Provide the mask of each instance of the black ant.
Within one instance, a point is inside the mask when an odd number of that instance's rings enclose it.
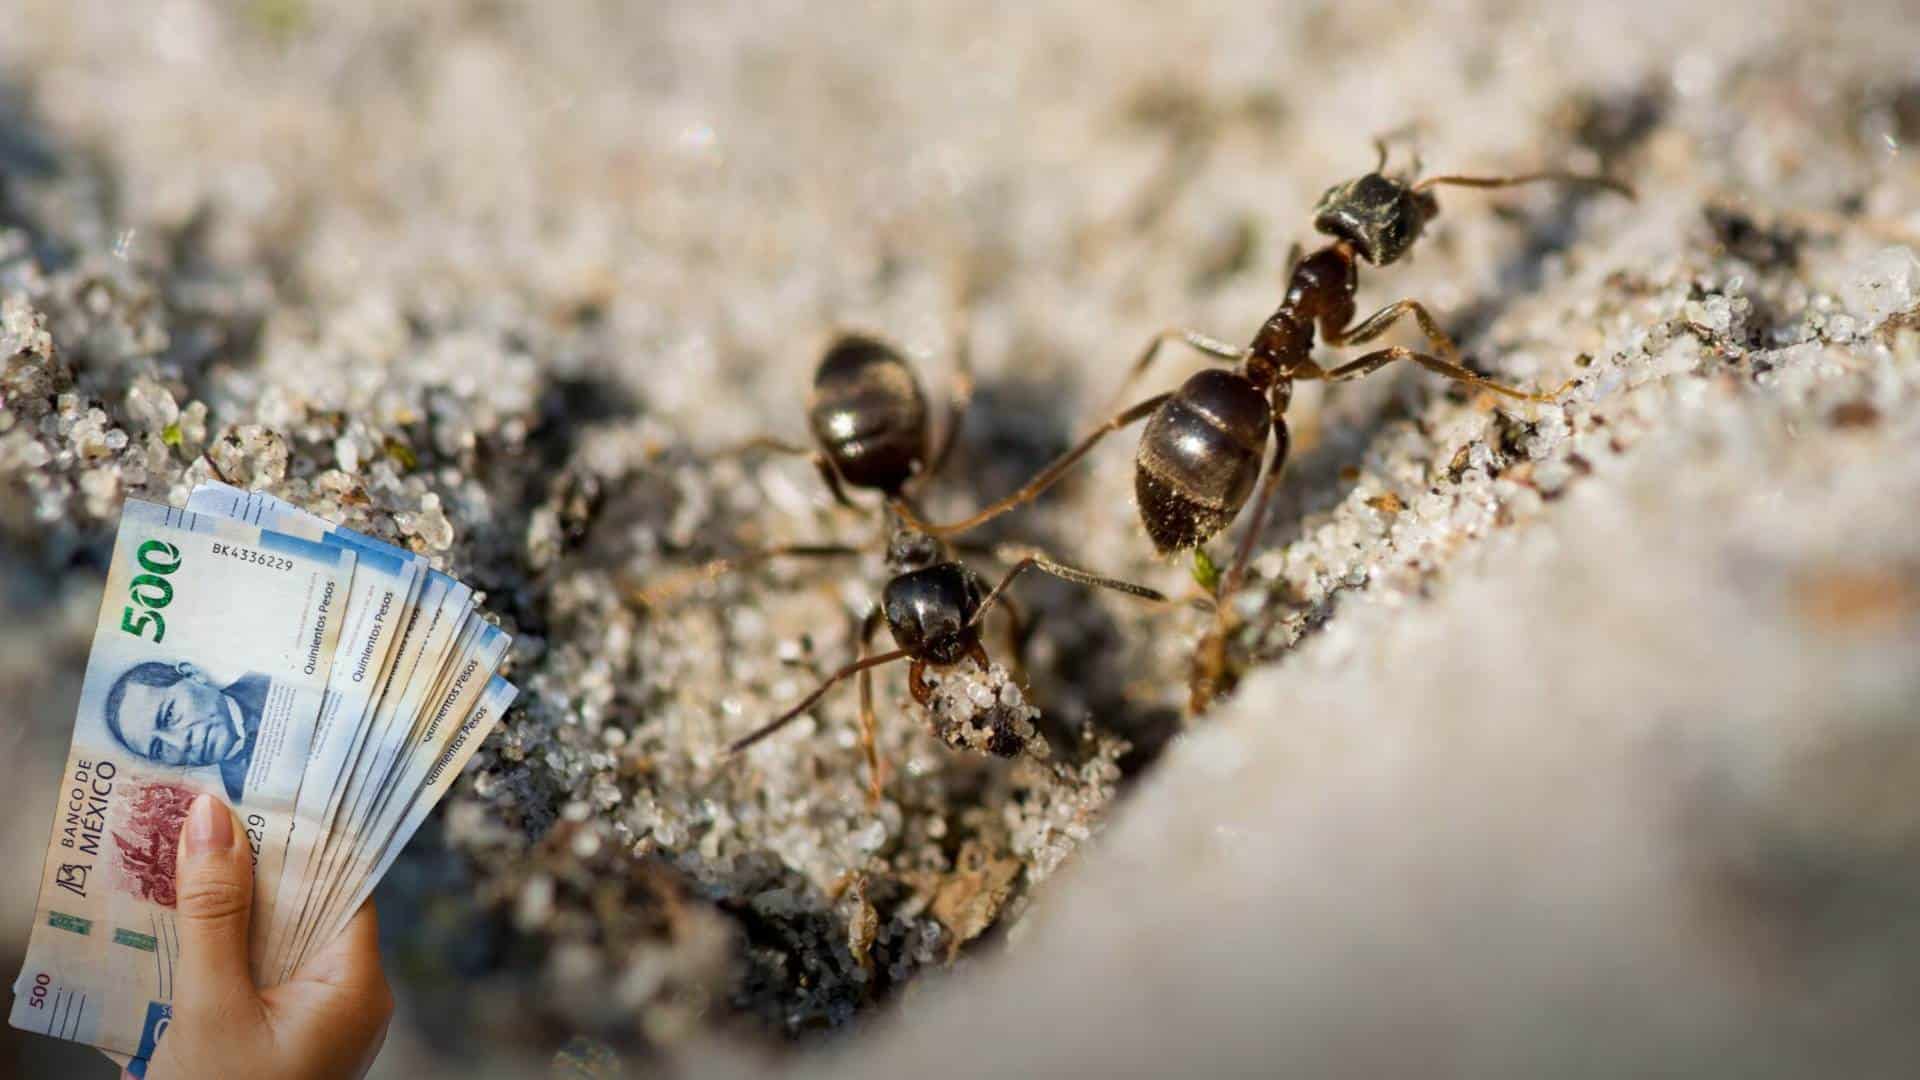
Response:
[[[1229,568],[1214,590],[1217,627],[1202,645],[1191,689],[1191,706],[1197,714],[1230,685],[1225,644],[1231,611],[1226,601],[1240,585],[1280,478],[1290,442],[1284,416],[1296,380],[1344,381],[1368,374],[1396,360],[1410,360],[1440,375],[1518,400],[1552,403],[1572,382],[1546,393],[1524,391],[1481,376],[1462,365],[1458,349],[1421,303],[1407,298],[1354,322],[1359,260],[1385,267],[1405,255],[1440,209],[1433,192],[1439,186],[1497,188],[1550,180],[1601,187],[1633,198],[1632,188],[1608,178],[1555,171],[1500,177],[1385,175],[1386,145],[1378,140],[1375,170],[1329,189],[1316,206],[1313,227],[1333,240],[1303,259],[1295,248],[1284,297],[1244,350],[1190,330],[1174,329],[1157,334],[1138,357],[1121,390],[1143,374],[1167,341],[1178,341],[1232,369],[1209,368],[1192,376],[1176,391],[1156,395],[1120,411],[1011,495],[960,521],[941,525],[927,524],[902,500],[892,504],[904,521],[932,537],[967,531],[1035,499],[1108,434],[1147,418],[1136,455],[1135,491],[1142,522],[1160,554],[1196,548],[1196,561],[1210,568],[1197,549],[1234,520],[1257,486],[1263,449],[1272,441],[1271,463]],[[1311,359],[1316,333],[1331,347],[1372,342],[1410,313],[1437,356],[1397,345],[1378,349],[1326,370]]]
[[[881,603],[862,620],[859,658],[828,677],[820,686],[781,716],[729,745],[728,753],[738,754],[798,718],[842,681],[858,675],[863,745],[868,761],[870,799],[878,801],[883,781],[875,743],[871,669],[904,659],[910,660],[908,683],[913,697],[924,709],[933,709],[933,687],[925,678],[930,669],[948,668],[969,660],[984,674],[990,671],[990,659],[981,640],[981,623],[996,604],[1011,603],[1004,593],[1022,573],[1035,569],[1084,586],[1109,589],[1154,602],[1166,602],[1164,594],[1150,588],[1089,573],[1031,551],[1020,558],[991,590],[979,575],[944,551],[939,541],[903,525],[889,544],[889,566],[897,571],[884,588]],[[974,747],[1002,757],[1015,757],[1028,750],[1028,734],[1006,713],[991,710],[975,713],[968,728],[941,729],[936,720],[936,733],[955,748]],[[868,655],[872,636],[883,618],[897,646],[890,652]],[[915,568],[912,559],[928,560]]]
[[[898,508],[910,506],[914,491],[936,475],[950,457],[971,395],[972,377],[962,334],[946,428],[931,455],[926,398],[911,367],[893,347],[874,337],[844,333],[830,344],[815,372],[807,417],[818,448],[812,450],[763,438],[748,445],[811,458],[837,501],[853,508],[845,488],[872,490],[881,494],[889,579],[880,603],[861,620],[858,657],[786,713],[729,746],[734,755],[791,723],[845,678],[859,677],[862,744],[868,765],[870,798],[878,802],[883,780],[876,746],[871,671],[900,659],[910,659],[909,688],[917,703],[930,709],[934,698],[927,671],[971,661],[985,675],[991,664],[981,638],[981,622],[998,604],[1010,613],[1018,648],[1021,618],[1006,591],[1025,571],[1038,570],[1075,583],[1162,602],[1167,598],[1158,591],[1073,568],[1029,548],[1012,554],[1013,566],[991,590],[985,580],[958,560],[949,544],[905,524]],[[636,594],[638,602],[655,608],[693,583],[710,580],[735,569],[781,556],[822,557],[864,554],[873,547],[845,545],[779,545],[740,558],[721,559]],[[1027,749],[1027,736],[1003,714],[976,714],[970,731],[941,731],[943,738],[954,746],[975,746],[1001,756],[1016,756]],[[892,651],[870,656],[872,637],[884,619],[897,647]]]
[[[928,400],[912,368],[893,346],[873,336],[848,332],[832,338],[815,370],[807,408],[808,424],[816,444],[810,448],[770,438],[753,439],[729,454],[760,450],[810,458],[837,504],[859,510],[847,493],[848,487],[880,493],[887,505],[907,505],[917,489],[937,475],[951,455],[972,396],[973,382],[966,334],[959,334],[945,426],[937,447],[931,446]],[[829,557],[862,554],[869,548],[844,545],[774,545],[741,557],[720,559],[637,591],[635,597],[643,606],[658,607],[693,586],[745,567],[781,557]]]

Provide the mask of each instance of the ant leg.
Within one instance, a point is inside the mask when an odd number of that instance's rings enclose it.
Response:
[[[1412,314],[1434,350],[1450,361],[1459,362],[1458,348],[1422,304],[1412,299],[1402,299],[1375,312],[1364,319],[1347,327],[1325,335],[1326,344],[1335,347],[1365,343],[1378,337],[1385,332],[1404,315]]]
[[[1402,346],[1392,346],[1366,355],[1328,371],[1322,371],[1316,367],[1295,369],[1293,377],[1299,379],[1323,378],[1329,382],[1345,381],[1363,376],[1397,360],[1411,360],[1427,369],[1450,379],[1470,384],[1515,399],[1548,404],[1554,403],[1576,380],[1570,380],[1550,392],[1528,392],[1491,380],[1464,367]]]
[[[1157,590],[1117,579],[1105,577],[1057,562],[1036,550],[1029,549],[985,597],[969,621],[968,627],[977,625],[1003,596],[1006,591],[1021,574],[1030,569],[1037,569],[1067,581],[1089,587],[1108,589],[1155,602],[1164,603],[1169,599]]]
[[[929,666],[926,661],[915,658],[911,663],[908,679],[910,692],[920,707],[930,709],[932,700],[932,688],[925,680],[925,674]]]
[[[1607,189],[1630,199],[1638,198],[1635,190],[1624,182],[1605,176],[1551,170],[1525,174],[1480,177],[1463,175],[1444,175],[1428,177],[1412,184],[1412,191],[1418,193],[1437,186],[1445,185],[1484,189],[1503,188],[1539,182],[1559,182]]]
[[[905,649],[897,649],[889,652],[863,658],[838,670],[798,704],[771,722],[730,744],[727,750],[728,755],[737,754],[776,732],[808,710],[836,685],[846,679],[873,668],[905,658],[909,655]]]
[[[1380,336],[1405,314],[1413,315],[1432,349],[1439,354],[1439,362],[1446,365],[1447,371],[1427,365],[1432,369],[1453,378],[1452,371],[1467,370],[1456,345],[1422,304],[1412,299],[1403,299],[1383,308],[1356,324],[1328,337],[1328,344],[1337,346],[1362,344]],[[1481,377],[1478,384],[1494,388],[1499,392],[1532,400],[1554,400],[1577,380],[1569,380],[1547,394],[1545,398],[1499,384]],[[1328,378],[1340,378],[1338,370]]]
[[[954,368],[951,378],[945,425],[940,441],[924,470],[909,483],[915,488],[940,472],[951,456],[974,394],[975,382],[971,361],[970,334],[964,323],[956,330]]]
[[[984,675],[990,670],[991,664],[990,658],[982,644],[976,640],[969,647],[967,655],[973,662],[979,671]]]
[[[1035,498],[1107,435],[1150,414],[1170,394],[1160,394],[1139,403],[1119,413],[1094,430],[1078,445],[1044,469],[1018,491],[962,521],[938,525],[924,521],[899,499],[892,500],[895,510],[907,524],[920,531],[936,537],[951,536],[974,528]],[[1150,366],[1165,342],[1178,341],[1216,360],[1238,364],[1246,352],[1191,330],[1169,329],[1154,335],[1112,397],[1117,400]]]
[[[1245,530],[1236,546],[1234,557],[1216,595],[1216,613],[1224,619],[1230,610],[1229,598],[1238,590],[1265,522],[1271,500],[1277,491],[1290,445],[1289,431],[1283,417],[1286,403],[1280,399],[1276,390],[1272,413],[1274,451]]]
[[[868,769],[868,794],[870,806],[876,806],[881,802],[885,780],[877,747],[877,724],[873,700],[872,669],[862,669],[858,675],[861,733],[861,741]],[[863,618],[859,634],[858,659],[866,659],[873,635],[881,622],[881,610],[876,606]]]
[[[902,498],[891,499],[889,505],[902,520],[915,529],[933,537],[947,537],[968,531],[1032,500],[1058,480],[1073,465],[1088,453],[1106,436],[1149,415],[1172,394],[1164,393],[1148,398],[1117,414],[1094,430],[1077,445],[1043,469],[1022,488],[961,521],[936,525],[922,520]]]
[[[790,456],[806,456],[813,453],[813,448],[768,436],[759,436],[726,446],[711,456],[715,458],[738,457],[758,452]]]
[[[1123,399],[1131,387],[1151,366],[1163,345],[1170,341],[1177,341],[1215,360],[1228,363],[1237,363],[1245,356],[1246,350],[1235,348],[1222,342],[1191,330],[1172,328],[1161,331],[1152,338],[1136,359],[1128,373],[1109,396],[1103,411],[1111,410],[1116,402]]]
[[[826,455],[813,448],[771,437],[754,438],[725,448],[711,457],[716,459],[743,456],[757,452],[791,456],[807,456],[821,476],[836,502],[845,507],[858,509],[846,493],[844,483],[837,469]]]
[[[854,509],[858,508],[847,495],[839,470],[824,453],[815,452],[812,456],[813,463],[836,502],[846,508]]]
[[[1236,618],[1231,599],[1242,583],[1255,546],[1263,529],[1271,502],[1277,491],[1290,445],[1290,437],[1283,416],[1287,402],[1277,386],[1271,400],[1273,425],[1274,451],[1245,530],[1236,546],[1233,562],[1221,580],[1214,607],[1214,625],[1197,647],[1189,683],[1189,709],[1196,716],[1207,711],[1215,697],[1225,689],[1230,689],[1233,678],[1230,666],[1228,639]]]
[[[870,548],[832,544],[812,545],[804,544],[790,544],[770,547],[739,556],[717,559],[695,568],[674,574],[648,587],[627,586],[627,600],[639,607],[657,608],[697,586],[714,580],[728,573],[748,568],[774,559],[787,557],[822,558],[858,555],[868,552]]]

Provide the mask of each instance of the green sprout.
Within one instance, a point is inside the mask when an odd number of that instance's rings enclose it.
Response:
[[[1221,576],[1220,569],[1203,548],[1196,547],[1193,552],[1192,574],[1194,579],[1208,595],[1217,595]]]

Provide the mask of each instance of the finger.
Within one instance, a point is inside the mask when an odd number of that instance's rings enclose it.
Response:
[[[245,838],[230,809],[213,795],[200,795],[194,800],[181,834],[176,873],[176,907],[180,942],[175,999],[176,1010],[226,1015],[255,996],[248,960],[250,912],[253,890],[253,870]]]
[[[387,1000],[388,992],[378,950],[378,921],[373,903],[370,899],[363,905],[338,936],[321,947],[294,975],[295,980],[324,984],[360,996],[382,1001]]]
[[[383,1043],[395,1004],[379,960],[377,918],[371,901],[366,902],[338,936],[324,945],[285,983],[268,992],[269,1007],[284,1017],[325,1017],[328,1028],[336,1033],[357,1032],[366,1047],[365,1054],[345,1068],[340,1075],[362,1075]]]

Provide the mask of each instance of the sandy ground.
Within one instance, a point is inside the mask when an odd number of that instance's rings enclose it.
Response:
[[[119,500],[179,500],[213,468],[432,555],[490,593],[525,701],[379,895],[403,1015],[376,1075],[536,1070],[567,1037],[590,1034],[646,1072],[1207,1074],[1895,1073],[1916,1051],[1899,1003],[1914,1000],[1920,628],[1920,11],[1909,4],[1487,4],[892,6],[545,5],[26,0],[0,14],[0,639],[12,813],[1,834],[0,967],[17,962]],[[1409,369],[1295,393],[1287,483],[1261,536],[1228,659],[1246,681],[1216,712],[1186,717],[1190,661],[1209,618],[1048,585],[1022,593],[1040,619],[1023,664],[1051,756],[1008,763],[943,747],[893,673],[880,682],[886,801],[867,806],[850,692],[730,766],[720,751],[853,655],[854,624],[886,579],[878,558],[741,573],[648,612],[630,589],[770,541],[870,541],[877,515],[836,509],[804,462],[726,453],[756,435],[802,441],[808,375],[836,327],[880,332],[908,353],[938,403],[964,326],[980,389],[930,509],[947,518],[1009,490],[1112,406],[1119,374],[1151,333],[1175,324],[1243,342],[1269,312],[1320,191],[1369,167],[1374,134],[1439,172],[1601,168],[1636,185],[1638,201],[1562,190],[1455,192],[1410,262],[1362,274],[1362,311],[1408,295],[1426,302],[1481,369],[1526,385],[1578,381],[1563,403],[1513,407]],[[1130,432],[995,535],[1176,593],[1193,588],[1186,563],[1157,559],[1135,520]],[[27,1076],[87,1075],[93,1058],[2,1033],[0,1059]],[[1197,361],[1171,353],[1134,392],[1171,388]]]

